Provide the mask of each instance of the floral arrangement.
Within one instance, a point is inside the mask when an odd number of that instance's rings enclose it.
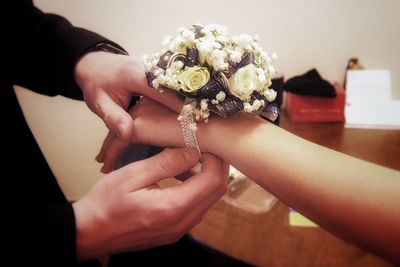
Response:
[[[272,78],[276,71],[272,64],[276,57],[275,53],[269,56],[258,43],[258,37],[245,34],[234,36],[228,36],[226,28],[216,24],[209,24],[205,26],[199,25],[193,25],[187,28],[183,27],[179,28],[175,36],[166,36],[161,44],[161,52],[150,55],[144,55],[143,59],[148,85],[162,92],[165,89],[175,90],[180,94],[195,101],[193,105],[187,105],[183,107],[197,119],[207,120],[212,112],[224,117],[230,116],[241,110],[256,115],[263,115],[273,121],[278,117],[278,107],[272,103],[276,96],[276,91],[270,88]]]

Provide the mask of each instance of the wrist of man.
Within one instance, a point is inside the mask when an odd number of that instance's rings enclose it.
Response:
[[[82,60],[84,58],[89,54],[93,54],[95,52],[102,52],[120,55],[129,55],[127,52],[120,47],[119,46],[104,42],[100,42],[95,45],[92,46],[83,51],[80,58],[77,61],[75,67],[75,71],[78,65]]]
[[[96,53],[109,53],[119,55],[129,55],[124,49],[116,44],[114,44],[111,42],[100,42],[96,44],[89,47],[83,51],[80,57],[76,62],[74,69],[74,72],[75,80],[78,85],[78,86],[82,88],[78,78],[79,69],[80,65],[85,65],[82,62],[84,58],[87,58]]]
[[[95,51],[102,51],[117,54],[125,55],[129,55],[125,50],[118,46],[110,43],[105,42],[101,42],[97,44],[96,45],[89,48],[84,52],[84,54]]]

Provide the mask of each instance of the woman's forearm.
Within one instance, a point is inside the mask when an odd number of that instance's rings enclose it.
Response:
[[[259,118],[240,112],[229,118],[212,117],[208,123],[198,123],[199,128],[196,134],[202,151],[213,153],[234,166],[261,186],[326,229],[346,239],[354,242],[400,264],[400,214],[400,172],[363,161],[309,142]],[[173,147],[185,146],[181,126],[173,112],[147,99],[143,99],[134,108],[134,120],[135,128],[133,140],[160,146]]]
[[[397,206],[400,202],[400,175],[398,171],[393,170],[360,160],[309,142],[257,117],[252,117],[245,114],[237,114],[234,118],[228,119],[213,118],[205,127],[200,128],[199,133],[200,142],[208,150],[229,162],[264,188],[323,227],[336,234],[372,250],[393,260],[398,259],[397,253],[400,249],[400,210]]]

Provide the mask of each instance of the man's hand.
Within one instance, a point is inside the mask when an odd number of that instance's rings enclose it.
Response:
[[[115,168],[118,158],[124,149],[128,147],[132,143],[137,143],[148,144],[163,147],[185,147],[181,126],[177,119],[178,114],[174,112],[166,107],[155,102],[144,96],[129,112],[133,120],[133,126],[132,124],[133,133],[131,136],[129,141],[122,140],[112,132],[110,130],[103,143],[101,149],[96,159],[98,162],[103,163],[102,172],[105,173],[111,172]]]
[[[179,113],[182,104],[174,92],[167,91],[160,93],[147,85],[147,81],[145,76],[144,67],[140,62],[129,56],[119,55],[101,51],[88,53],[80,59],[75,68],[75,77],[78,84],[81,88],[86,102],[90,109],[100,117],[111,131],[123,140],[129,140],[132,133],[132,118],[126,111],[134,94],[147,96]]]
[[[96,184],[87,195],[80,200],[73,204],[76,218],[78,260],[89,259],[103,254],[144,249],[174,242],[201,220],[204,214],[226,191],[227,178],[228,170],[217,157],[210,154],[203,154],[202,170],[179,185],[162,189],[156,184],[160,180],[178,175],[188,170],[198,162],[199,158],[196,149],[168,149],[150,158],[127,165],[107,175]]]

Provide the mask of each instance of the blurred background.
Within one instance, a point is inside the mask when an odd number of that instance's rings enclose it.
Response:
[[[158,51],[164,35],[173,34],[178,27],[194,24],[218,23],[227,27],[229,34],[249,33],[259,35],[261,44],[268,53],[276,52],[279,57],[275,65],[285,79],[301,74],[312,68],[317,68],[322,77],[328,80],[343,83],[347,61],[352,57],[358,57],[366,69],[390,69],[392,79],[393,97],[400,100],[400,18],[398,14],[400,2],[396,0],[303,0],[299,1],[239,0],[220,1],[210,0],[195,1],[171,0],[167,1],[141,0],[132,1],[124,0],[107,1],[103,0],[34,0],[35,4],[44,11],[63,15],[75,25],[90,29],[107,37],[123,46],[132,56],[139,57],[143,54]],[[85,193],[95,181],[101,177],[99,164],[95,163],[94,158],[107,131],[101,121],[87,109],[84,103],[66,99],[62,97],[51,98],[38,95],[24,89],[17,88],[18,95],[29,123],[38,141],[63,189],[71,200],[75,200]]]

